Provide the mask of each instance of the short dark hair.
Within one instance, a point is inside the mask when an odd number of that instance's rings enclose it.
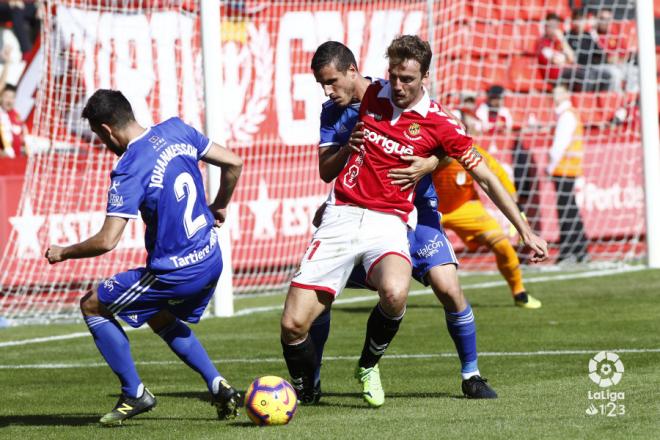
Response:
[[[425,75],[429,69],[432,56],[432,51],[429,43],[414,35],[402,35],[395,38],[388,47],[386,55],[392,65],[398,65],[408,59],[417,61],[420,65],[422,75]]]
[[[503,86],[495,84],[490,87],[487,91],[487,97],[490,98],[501,98],[505,92],[505,88]]]
[[[11,84],[6,84],[2,90],[1,92],[10,91],[15,92],[13,93],[17,92],[17,88],[15,85]]]
[[[546,16],[545,19],[546,21],[557,20],[555,21],[560,21],[562,20],[560,16],[557,14],[553,12],[549,12]]]
[[[335,41],[327,41],[319,46],[313,56],[311,63],[311,69],[316,72],[333,63],[337,71],[344,73],[353,65],[357,68],[357,63],[354,55],[350,49],[342,43]]]
[[[88,120],[90,125],[97,126],[104,124],[117,128],[121,128],[130,122],[135,121],[135,119],[131,105],[124,95],[119,90],[99,89],[89,98],[82,112],[82,117]]]

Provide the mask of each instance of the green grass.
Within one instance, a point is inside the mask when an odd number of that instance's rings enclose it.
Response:
[[[366,438],[429,438],[574,439],[658,438],[659,426],[660,352],[619,352],[626,369],[622,381],[611,389],[625,392],[626,415],[620,417],[586,416],[588,391],[599,391],[587,376],[588,359],[599,350],[660,349],[658,318],[660,314],[660,271],[649,270],[595,278],[537,283],[527,286],[545,305],[538,311],[515,309],[505,287],[466,290],[477,319],[480,370],[501,396],[495,401],[470,401],[460,396],[459,364],[445,326],[443,312],[433,295],[411,296],[406,319],[380,366],[387,397],[385,406],[376,410],[365,407],[352,374],[362,344],[366,320],[376,297],[364,291],[346,291],[342,298],[368,296],[368,301],[335,306],[323,373],[324,398],[318,407],[301,407],[289,426],[264,428],[253,427],[245,415],[232,422],[214,421],[214,411],[208,403],[203,382],[171,353],[162,341],[147,330],[128,333],[142,379],[160,401],[157,410],[130,420],[124,427],[109,429],[99,427],[96,420],[114,405],[119,384],[96,350],[91,337],[0,348],[0,388],[3,393],[0,408],[0,438],[23,439],[186,438]],[[279,342],[279,310],[226,319],[207,319],[194,329],[223,374],[236,386],[244,390],[255,377],[268,374],[287,376]],[[0,330],[0,342],[87,331],[81,324],[45,326],[27,326]],[[238,299],[237,308],[282,304],[282,296]],[[8,365],[54,364],[77,364],[72,368],[4,368]],[[586,351],[582,354],[509,354],[561,350]],[[498,279],[497,277],[463,278],[464,285]],[[430,355],[410,359],[397,355]]]

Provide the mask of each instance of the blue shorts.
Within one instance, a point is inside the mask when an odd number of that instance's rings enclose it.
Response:
[[[222,269],[222,258],[213,259],[212,264],[205,264],[205,270],[198,272],[197,276],[188,278],[185,282],[172,283],[163,281],[158,278],[145,267],[133,269],[118,274],[101,282],[98,287],[98,299],[107,309],[131,326],[136,328],[141,326],[161,310],[168,310],[179,319],[191,323],[197,323],[201,317],[212,296]]]
[[[443,228],[440,223],[440,217],[437,211],[431,211],[426,210],[419,211],[417,228],[413,232],[411,229],[408,233],[408,237],[413,268],[412,272],[413,278],[426,286],[430,285],[425,278],[427,273],[434,267],[442,265],[451,264],[458,266],[458,261],[454,252],[451,244]]]
[[[440,216],[435,209],[418,210],[418,223],[416,229],[408,231],[409,248],[412,261],[412,277],[426,286],[430,285],[425,279],[426,274],[434,267],[442,265],[451,264],[458,266],[458,261],[448,238],[440,222]],[[348,288],[368,288],[375,290],[366,282],[366,274],[362,265],[357,265],[352,272],[347,284]]]

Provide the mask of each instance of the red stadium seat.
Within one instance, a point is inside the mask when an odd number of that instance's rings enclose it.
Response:
[[[480,61],[469,58],[458,58],[446,64],[439,67],[439,79],[440,85],[439,89],[444,90],[455,90],[459,92],[468,90],[471,91],[479,91],[484,89],[484,83],[482,77],[482,68],[483,64]]]
[[[614,92],[602,92],[597,94],[598,100],[598,106],[603,114],[603,118],[607,121],[611,121],[614,117],[616,110],[624,106],[626,102],[634,101],[637,97],[637,93],[629,93],[624,95]]]
[[[514,128],[520,128],[527,127],[531,124],[547,127],[553,124],[555,120],[554,111],[554,105],[551,96],[546,94],[534,94],[510,93],[505,95],[504,104],[511,112],[514,123]]]
[[[501,18],[505,20],[516,20],[521,18],[520,14],[521,4],[521,0],[496,0],[495,2],[500,8]]]
[[[545,82],[540,78],[537,66],[536,67],[537,61],[536,57],[524,56],[514,56],[511,61],[510,68],[510,81],[509,85],[511,90],[516,92],[545,91],[550,89],[550,85]]]
[[[579,113],[581,121],[586,126],[599,126],[606,122],[604,115],[599,106],[598,99],[598,94],[594,93],[588,93],[573,93],[571,97],[573,105]]]
[[[535,54],[537,42],[543,31],[543,25],[539,22],[523,22],[516,25],[515,34],[515,51],[519,53],[528,54]]]
[[[564,18],[570,17],[570,9],[567,0],[525,0],[520,7],[521,18],[527,20],[543,20],[548,13],[553,12]]]
[[[480,20],[499,20],[501,17],[501,11],[499,5],[495,4],[492,2],[474,2],[469,8],[471,15],[471,17]]]
[[[497,55],[509,55],[514,51],[515,39],[514,33],[515,29],[512,23],[506,23],[474,22],[470,28],[470,41],[469,45],[472,56],[480,56],[496,54]]]
[[[486,57],[481,60],[483,64],[482,72],[483,82],[486,88],[492,85],[496,84],[504,86],[506,88],[510,88],[510,83],[509,64],[508,60],[493,54],[492,56]]]

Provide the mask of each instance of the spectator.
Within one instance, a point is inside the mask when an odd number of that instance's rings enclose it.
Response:
[[[604,58],[603,62],[613,71],[617,72],[618,77],[625,81],[627,92],[639,92],[639,70],[637,65],[635,65],[634,52],[628,47],[629,35],[619,34],[613,34],[611,27],[613,16],[612,10],[604,8],[598,12],[596,24],[596,38],[598,39],[599,45],[604,51]]]
[[[11,21],[14,33],[20,45],[20,50],[22,54],[28,53],[32,48],[35,32],[39,26],[39,16],[42,11],[41,1],[35,1],[9,0],[0,2],[0,21]]]
[[[477,115],[476,114],[476,93],[469,91],[462,91],[460,98],[460,102],[457,108],[451,112],[465,125],[468,133],[472,136],[477,136],[482,134],[482,124]]]
[[[559,86],[553,90],[557,120],[552,146],[549,155],[549,164],[546,171],[551,177],[555,187],[557,196],[557,214],[559,226],[559,253],[556,262],[571,261],[582,262],[588,260],[587,245],[587,240],[584,230],[584,226],[575,197],[575,188],[576,180],[583,176],[583,151],[582,138],[584,129],[577,112],[572,106],[570,95],[566,88]]]
[[[546,17],[544,33],[537,42],[537,54],[540,71],[545,79],[549,81],[553,86],[560,85],[567,85],[572,91],[588,91],[607,90],[611,85],[611,76],[604,71],[602,77],[599,71],[593,69],[589,66],[579,66],[575,64],[575,53],[566,40],[561,29],[561,20],[559,16],[550,12]]]
[[[0,60],[1,64],[7,67],[6,80],[14,84],[18,82],[22,73],[24,66],[19,43],[12,30],[0,25],[0,50],[3,55]]]
[[[10,157],[29,156],[29,150],[25,142],[25,125],[20,116],[14,107],[16,95],[16,87],[10,84],[6,84],[0,94],[0,140],[5,151]]]
[[[481,122],[484,134],[495,134],[512,131],[513,126],[513,121],[511,113],[509,109],[503,106],[503,101],[505,90],[501,85],[492,85],[487,92],[487,100],[478,107],[476,111],[476,115]]]
[[[607,63],[607,59],[606,54],[599,42],[598,36],[592,26],[591,19],[585,16],[581,9],[574,9],[572,16],[572,25],[571,29],[567,35],[567,42],[575,52],[578,65],[584,66],[600,72],[600,77],[602,78],[608,75],[611,77],[611,90],[619,92],[622,90],[623,75],[621,70],[617,66]]]

